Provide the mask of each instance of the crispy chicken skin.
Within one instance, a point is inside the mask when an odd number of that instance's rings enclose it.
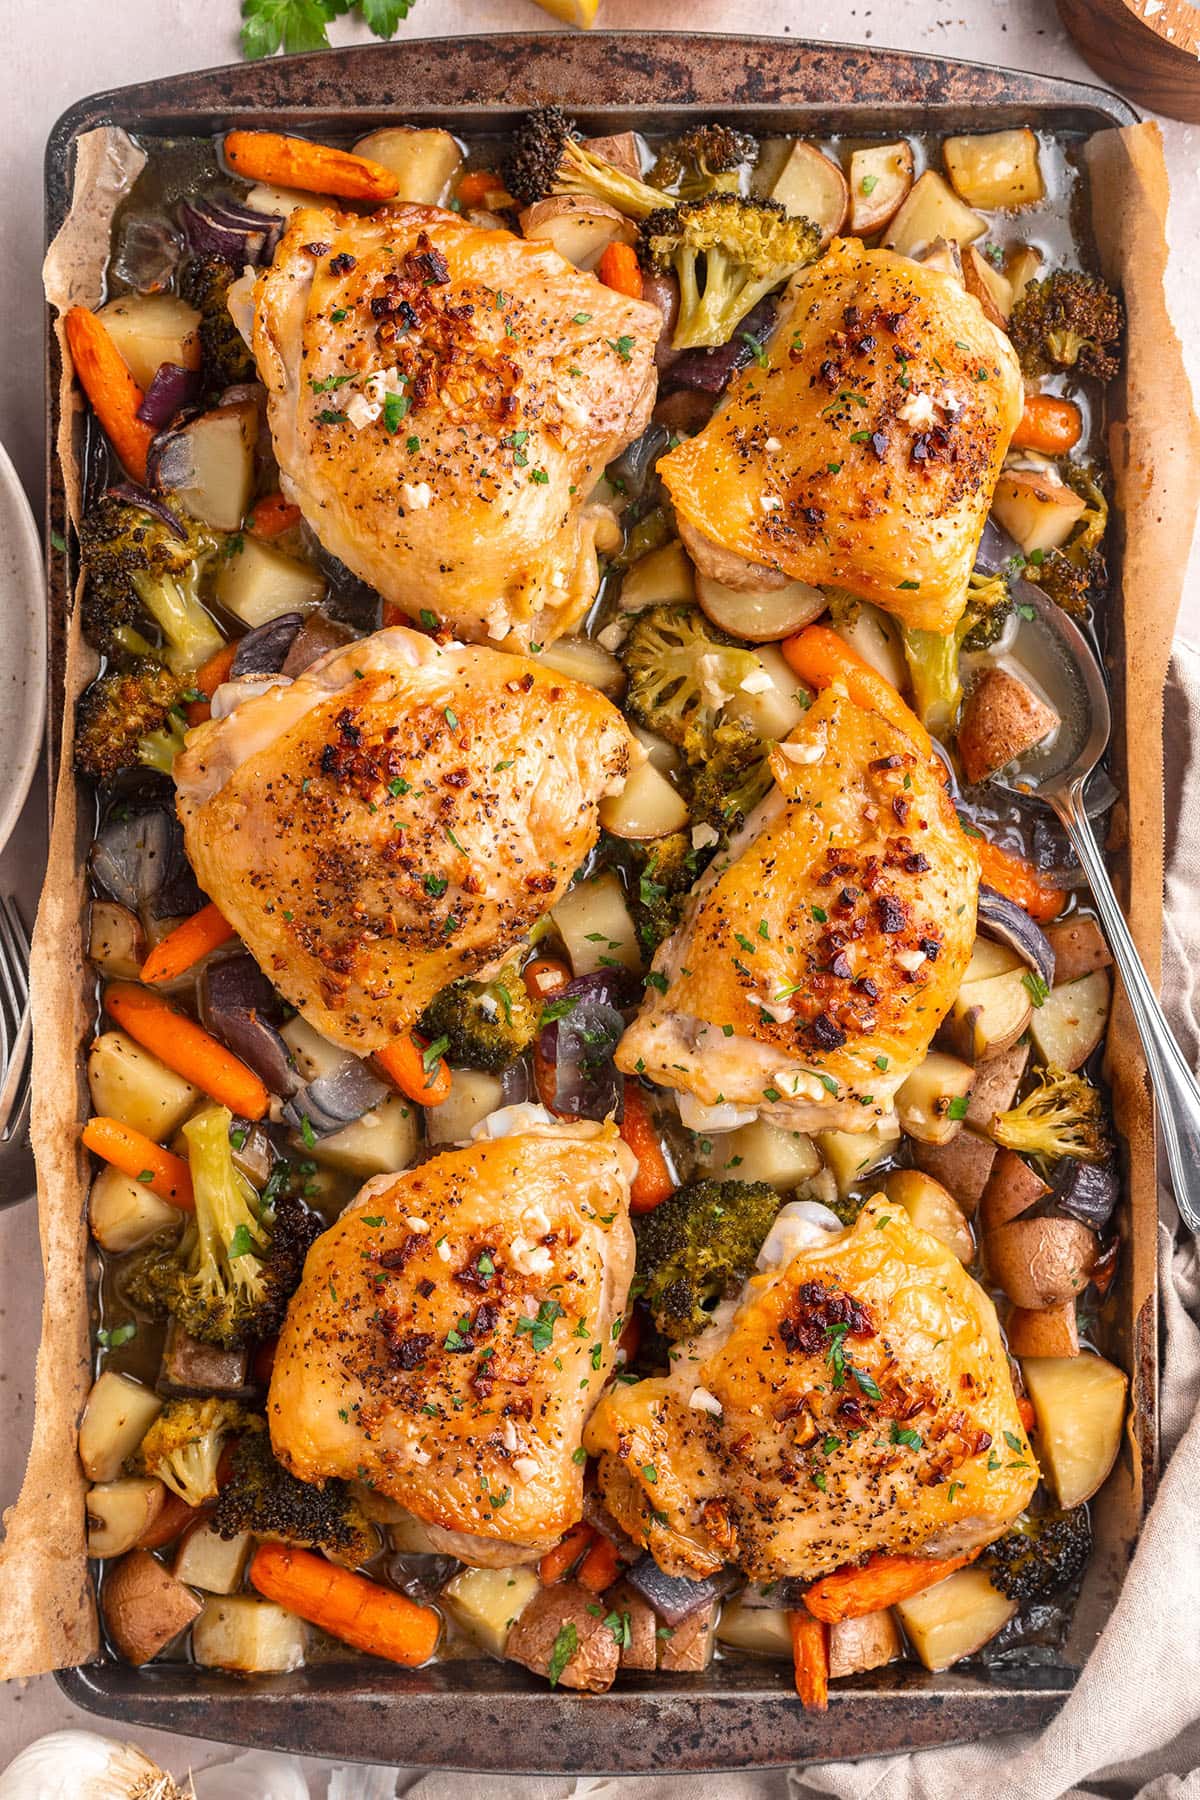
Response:
[[[818,1577],[876,1551],[945,1556],[992,1540],[1021,1512],[1037,1485],[1038,1471],[1020,1419],[993,1304],[947,1248],[909,1223],[904,1211],[876,1195],[852,1226],[752,1277],[732,1311],[682,1347],[670,1375],[608,1390],[588,1425],[585,1443],[599,1458],[599,1489],[616,1519],[668,1572],[702,1577],[731,1561],[755,1579]]]
[[[582,1428],[611,1370],[635,1254],[627,1202],[633,1159],[612,1125],[553,1125],[448,1152],[402,1174],[376,1178],[311,1250],[279,1340],[267,1408],[274,1451],[299,1478],[319,1483],[333,1476],[362,1480],[445,1533],[472,1562],[509,1561],[514,1546],[538,1553],[581,1517],[583,1503]]]
[[[404,628],[392,628],[328,654],[293,682],[273,687],[196,730],[173,768],[187,852],[198,878],[283,995],[325,1036],[358,1055],[372,1054],[409,1026],[440,987],[485,965],[515,943],[560,895],[596,838],[598,799],[624,784],[633,742],[619,714],[599,693],[534,662],[483,647],[444,645]]]
[[[933,769],[894,726],[855,705],[835,685],[819,697],[789,740],[771,755],[778,787],[703,880],[678,931],[660,947],[642,1008],[618,1046],[617,1065],[692,1096],[701,1106],[747,1108],[793,1130],[869,1130],[892,1115],[895,1092],[922,1058],[957,992],[974,941],[978,860]]]
[[[657,389],[653,354],[662,321],[658,310],[613,292],[542,244],[474,226],[449,211],[406,203],[363,217],[312,206],[296,210],[254,295],[253,350],[269,399],[269,420],[283,487],[326,548],[415,621],[427,609],[467,640],[510,639],[513,649],[550,641],[579,618],[597,591],[596,532],[612,528],[611,513],[586,501],[604,465],[645,428]]]
[[[763,366],[753,363],[734,379],[725,402],[700,434],[683,442],[658,463],[689,549],[703,570],[732,585],[765,588],[791,578],[838,585],[889,610],[907,625],[946,633],[957,621],[998,472],[1023,405],[1020,371],[1013,347],[956,279],[889,251],[838,239],[821,260],[792,279]]]

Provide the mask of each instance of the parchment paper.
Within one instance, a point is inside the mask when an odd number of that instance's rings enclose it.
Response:
[[[0,1679],[86,1662],[98,1649],[98,1626],[86,1568],[83,1479],[75,1453],[76,1427],[90,1379],[86,1166],[77,1138],[86,1103],[81,1056],[90,1030],[84,952],[87,891],[80,817],[71,765],[74,704],[95,664],[73,617],[68,628],[63,739],[48,871],[34,935],[34,1147],[39,1167],[39,1217],[48,1291],[38,1363],[33,1447],[20,1497],[5,1517],[6,1536],[0,1550]],[[1130,920],[1148,967],[1158,971],[1162,916],[1162,693],[1200,480],[1200,431],[1192,414],[1181,353],[1164,301],[1166,177],[1156,125],[1098,134],[1088,146],[1096,234],[1106,270],[1122,288],[1130,321],[1123,424],[1113,429],[1111,452],[1127,540],[1124,569],[1125,629],[1113,674],[1128,711],[1116,776],[1125,794],[1115,849],[1129,872]],[[71,215],[46,257],[46,296],[57,313],[73,302],[93,303],[100,297],[114,209],[141,166],[141,152],[119,131],[104,130],[81,139]],[[1148,1096],[1132,1023],[1119,1005],[1110,1039],[1110,1062],[1119,1122],[1130,1143],[1133,1191],[1132,1281],[1139,1304],[1152,1296],[1155,1225],[1153,1151]],[[77,396],[71,391],[66,347],[59,448],[72,510],[78,509]],[[1123,1505],[1140,1497],[1139,1458],[1132,1457]]]

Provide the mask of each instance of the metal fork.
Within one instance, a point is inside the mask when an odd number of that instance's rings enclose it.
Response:
[[[33,1166],[28,1137],[32,1046],[29,983],[30,944],[14,898],[0,896],[0,1206],[24,1197],[32,1185]]]

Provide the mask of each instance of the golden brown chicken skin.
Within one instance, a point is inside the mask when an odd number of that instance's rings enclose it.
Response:
[[[618,712],[596,691],[501,650],[439,643],[405,628],[391,628],[329,654],[291,683],[281,683],[196,730],[173,768],[188,857],[200,881],[281,993],[326,1037],[360,1056],[376,1052],[413,1023],[435,992],[497,958],[552,906],[596,839],[598,800],[624,783],[633,741]]]
[[[1012,346],[955,278],[892,252],[838,239],[820,261],[793,278],[766,351],[765,367],[753,363],[735,378],[725,402],[700,434],[682,443],[658,463],[688,548],[705,571],[736,587],[767,587],[791,579],[840,586],[885,608],[910,626],[946,633],[958,618],[997,476],[1023,404],[1019,367]]]
[[[618,1046],[617,1065],[687,1095],[702,1106],[762,1115],[789,1129],[867,1131],[892,1116],[895,1091],[922,1059],[961,982],[974,938],[979,861],[932,766],[894,725],[852,703],[836,685],[819,697],[789,740],[771,754],[778,787],[702,881],[678,931],[660,947],[641,1010]],[[690,1119],[717,1129],[744,1119]]]
[[[579,618],[597,591],[596,533],[615,530],[610,512],[587,501],[601,469],[645,427],[657,388],[653,355],[662,317],[656,309],[613,292],[542,244],[477,226],[436,207],[396,205],[367,218],[309,206],[293,212],[272,263],[255,288],[253,348],[268,394],[269,420],[283,487],[327,549],[415,621],[430,610],[461,638],[507,640],[515,648],[548,642]]]
[[[815,1578],[878,1551],[943,1557],[993,1540],[1020,1514],[1038,1483],[1037,1467],[1019,1415],[994,1306],[948,1249],[910,1224],[903,1210],[878,1196],[866,1205],[851,1229],[830,1235],[753,1276],[725,1316],[680,1348],[671,1375],[609,1390],[590,1421],[584,1442],[598,1457],[601,1495],[618,1521],[669,1572],[702,1577],[731,1561],[754,1579]]]
[[[407,1173],[375,1179],[312,1249],[280,1337],[266,1410],[275,1453],[300,1479],[319,1483],[334,1476],[364,1481],[452,1540],[472,1562],[510,1561],[505,1549],[542,1550],[582,1516],[581,1430],[613,1366],[634,1257],[627,1188],[634,1162],[612,1125],[551,1125],[441,1154]]]

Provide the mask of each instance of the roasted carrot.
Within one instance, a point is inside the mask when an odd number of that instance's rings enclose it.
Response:
[[[238,641],[234,640],[225,645],[197,669],[191,678],[193,687],[204,698],[187,703],[187,719],[189,727],[197,726],[211,717],[211,701],[217,690],[230,676],[238,648]]]
[[[559,958],[544,957],[531,960],[523,969],[523,980],[529,997],[535,1001],[546,1001],[566,986],[571,978],[567,965]]]
[[[788,1613],[789,1629],[791,1634],[796,1692],[805,1710],[826,1711],[828,1706],[829,1658],[828,1626],[802,1609]]]
[[[613,242],[608,245],[600,257],[596,270],[599,280],[610,289],[635,300],[640,300],[643,295],[643,282],[636,252],[630,245],[622,242]]]
[[[1045,394],[1026,394],[1022,414],[1011,441],[1012,448],[1027,448],[1049,455],[1063,454],[1074,448],[1082,434],[1082,415],[1079,406],[1072,401]]]
[[[451,1084],[451,1073],[443,1056],[431,1057],[427,1045],[411,1031],[375,1054],[375,1059],[386,1077],[408,1098],[418,1104],[432,1107],[440,1104],[447,1098]]]
[[[1025,1395],[1017,1398],[1017,1407],[1023,1428],[1028,1433],[1033,1431],[1036,1421],[1035,1411],[1031,1401]]]
[[[273,539],[300,523],[301,515],[299,507],[286,501],[282,493],[276,491],[263,497],[255,503],[250,516],[250,529],[253,534],[261,539]]]
[[[540,1036],[534,1041],[533,1054],[533,1070],[534,1084],[538,1100],[546,1110],[557,1116],[556,1102],[557,1096],[557,1071],[555,1061],[544,1054],[541,1048]]]
[[[621,1137],[637,1159],[638,1167],[631,1184],[630,1206],[632,1213],[643,1214],[653,1210],[673,1193],[678,1185],[673,1179],[647,1104],[639,1088],[631,1081],[627,1081],[624,1092],[623,1114],[619,1128]]]
[[[245,179],[294,188],[307,192],[361,200],[384,201],[395,197],[399,187],[398,177],[383,165],[347,152],[307,140],[271,132],[234,130],[225,135],[223,146],[225,159],[231,169]]]
[[[505,207],[513,204],[512,196],[507,192],[503,178],[498,173],[488,170],[477,170],[463,174],[457,186],[457,198],[464,207],[480,207],[492,210],[501,210]]]
[[[250,1564],[249,1579],[258,1592],[332,1636],[370,1654],[411,1667],[426,1663],[436,1650],[441,1624],[438,1612],[361,1575],[331,1563],[313,1553],[278,1543],[261,1543]]]
[[[578,1569],[577,1578],[580,1584],[596,1595],[603,1593],[616,1581],[620,1571],[620,1561],[616,1547],[608,1537],[598,1534],[595,1541],[585,1555]]]
[[[921,1592],[972,1561],[979,1553],[979,1547],[958,1555],[939,1559],[881,1553],[870,1556],[864,1564],[838,1570],[816,1582],[805,1594],[805,1603],[811,1615],[829,1625],[890,1607]]]
[[[171,931],[151,952],[141,967],[139,980],[149,985],[169,981],[186,972],[212,951],[235,935],[234,929],[211,901]]]
[[[130,1177],[141,1182],[161,1199],[183,1211],[194,1211],[194,1198],[188,1163],[157,1144],[136,1129],[110,1117],[98,1115],[88,1120],[82,1132],[82,1141],[85,1147]]]
[[[201,1522],[204,1517],[204,1511],[190,1506],[174,1492],[167,1490],[164,1504],[155,1518],[137,1540],[137,1547],[148,1550],[154,1550],[164,1547],[192,1525]]]
[[[593,1527],[582,1520],[567,1532],[560,1542],[544,1554],[538,1564],[539,1581],[544,1586],[550,1586],[563,1579],[583,1554],[589,1549],[597,1535]]]
[[[642,1317],[636,1310],[631,1310],[625,1320],[618,1342],[618,1352],[624,1352],[624,1366],[634,1361],[640,1347],[642,1336]]]
[[[116,347],[103,321],[84,307],[76,306],[67,311],[65,322],[66,335],[76,373],[98,419],[127,472],[141,483],[146,479],[147,455],[156,431],[137,416],[145,396]]]
[[[879,714],[910,740],[925,758],[932,758],[934,754],[929,734],[894,686],[853,650],[829,626],[811,625],[782,643],[781,650],[791,669],[812,687],[821,690],[838,681],[843,682],[854,704]]]
[[[1056,918],[1066,904],[1066,893],[1045,878],[1028,860],[981,837],[972,836],[972,841],[980,859],[981,881],[1021,907],[1037,922],[1044,923]]]
[[[146,988],[118,980],[105,989],[103,1004],[115,1023],[170,1068],[238,1116],[258,1121],[268,1111],[270,1093],[257,1075],[200,1026]]]

